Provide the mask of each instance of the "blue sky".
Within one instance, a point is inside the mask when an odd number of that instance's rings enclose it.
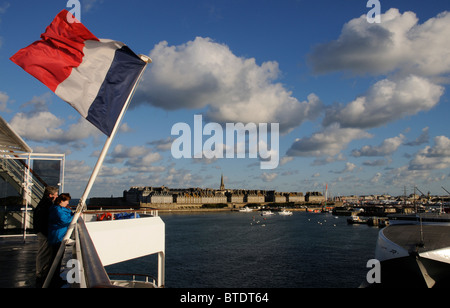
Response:
[[[331,1],[284,0],[170,1],[129,1],[81,0],[81,22],[98,37],[122,41],[137,53],[150,55],[154,62],[148,68],[90,196],[119,196],[131,186],[206,187],[218,188],[222,172],[227,188],[274,189],[281,191],[323,191],[327,182],[330,195],[363,194],[402,194],[405,186],[410,194],[416,184],[424,193],[443,194],[442,186],[450,189],[450,131],[448,127],[450,54],[450,3],[446,0],[417,1],[405,0],[381,0],[381,24],[367,23],[367,2],[359,0]],[[105,141],[104,136],[39,82],[8,60],[15,52],[37,40],[56,15],[68,5],[66,0],[22,1],[0,0],[0,113],[35,151],[67,154],[66,190],[79,198]],[[170,134],[175,123],[183,122],[193,126],[195,114],[202,114],[205,123],[280,123],[280,166],[273,170],[260,170],[260,159],[173,159],[170,148],[175,137]]]

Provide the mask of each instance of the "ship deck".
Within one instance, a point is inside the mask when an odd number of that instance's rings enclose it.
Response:
[[[35,259],[38,247],[37,238],[34,236],[27,236],[25,243],[22,237],[0,237],[0,288],[35,288]]]
[[[410,252],[418,252],[418,253],[440,249],[447,247],[450,247],[450,235],[448,226],[432,225],[423,225],[422,227],[419,225],[392,225],[383,230],[384,235],[390,240]],[[423,246],[422,243],[422,238],[423,240]]]

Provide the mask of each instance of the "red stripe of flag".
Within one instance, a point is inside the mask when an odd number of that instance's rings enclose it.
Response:
[[[87,40],[94,40],[99,41],[99,39],[94,35],[81,23],[69,23],[66,16],[70,13],[66,10],[62,10],[55,18],[51,24],[47,28],[45,33],[41,35],[41,40],[35,42],[29,46],[18,51],[11,59],[15,63],[43,83],[54,92],[60,83],[67,79],[71,74],[73,68],[79,66],[82,62],[84,54],[83,55],[84,42]]]

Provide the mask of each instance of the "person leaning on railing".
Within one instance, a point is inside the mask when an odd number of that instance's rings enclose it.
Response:
[[[67,232],[68,228],[71,223],[74,214],[68,206],[71,199],[70,194],[64,193],[58,196],[55,201],[54,204],[50,209],[49,216],[49,220],[48,241],[52,248],[53,256],[52,260],[52,264],[57,254],[62,241]],[[59,287],[63,284],[62,280],[59,275],[61,273],[57,269],[52,279],[51,287]],[[61,260],[59,260],[59,266],[56,268],[60,270],[61,264]]]
[[[59,187],[48,186],[45,190],[44,195],[42,199],[34,210],[33,221],[34,229],[37,235],[38,243],[38,251],[36,257],[36,287],[40,289],[43,285],[51,266],[52,256],[52,247],[48,243],[49,210],[53,205],[53,203],[58,196]]]

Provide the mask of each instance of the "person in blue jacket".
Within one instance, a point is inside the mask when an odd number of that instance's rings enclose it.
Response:
[[[48,241],[52,248],[53,253],[52,264],[54,260],[60,247],[61,243],[65,236],[68,230],[69,225],[70,225],[74,215],[68,205],[71,199],[70,194],[64,193],[58,196],[55,201],[53,206],[50,207],[49,216],[49,220]],[[60,269],[61,260],[59,260],[59,265],[58,270],[56,270],[52,280],[51,286],[61,286],[63,283],[61,278],[59,277],[60,273],[59,269]]]

